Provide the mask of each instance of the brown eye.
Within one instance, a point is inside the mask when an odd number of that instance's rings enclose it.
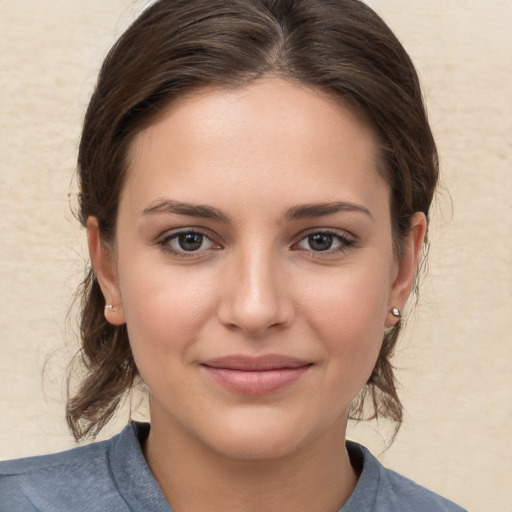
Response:
[[[333,241],[333,235],[325,233],[316,233],[308,236],[308,243],[310,248],[315,251],[324,251],[328,250],[332,247]]]
[[[211,249],[219,248],[216,245],[207,235],[197,231],[182,231],[173,233],[166,236],[158,242],[164,250],[178,256],[184,256],[188,255],[201,254]]]
[[[180,248],[185,251],[189,252],[190,251],[195,251],[201,248],[203,243],[204,235],[197,233],[186,233],[184,234],[180,234],[177,238],[178,243]]]
[[[355,245],[355,241],[344,234],[338,232],[324,231],[317,231],[305,236],[299,243],[294,246],[297,249],[308,251],[308,252],[319,253],[325,252],[327,254],[342,253]]]

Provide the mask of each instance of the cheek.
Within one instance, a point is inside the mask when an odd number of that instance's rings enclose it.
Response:
[[[327,330],[338,333],[343,336],[356,337],[364,332],[383,331],[388,298],[390,290],[390,279],[391,271],[379,269],[377,260],[373,265],[360,265],[337,269],[330,273],[320,273],[304,275],[298,284],[298,297],[302,297],[301,306],[320,331]]]
[[[383,338],[390,279],[388,273],[380,271],[372,271],[372,267],[363,266],[337,270],[337,275],[332,275],[327,279],[316,278],[311,280],[305,279],[301,282],[303,300],[302,305],[304,315],[313,334],[322,345],[332,371],[334,380],[342,379],[345,386],[353,387],[352,391],[357,393],[370,375],[378,356]]]
[[[209,317],[213,309],[214,289],[215,285],[206,273],[198,272],[197,268],[184,268],[174,269],[170,266],[138,264],[135,258],[130,258],[130,268],[119,268],[121,287],[121,297],[133,353],[139,367],[145,362],[149,364],[171,364],[175,360],[181,360],[187,357],[187,347],[193,344],[199,330]],[[173,354],[175,359],[161,359],[167,354]]]

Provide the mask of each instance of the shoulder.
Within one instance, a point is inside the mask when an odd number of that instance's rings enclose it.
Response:
[[[118,436],[110,440],[94,443],[58,453],[0,462],[0,512],[19,510],[68,510],[72,511],[98,509],[99,504],[108,504],[116,493],[116,487],[111,475],[110,462],[111,452]]]
[[[384,476],[383,480],[386,488],[390,496],[397,504],[401,503],[402,507],[407,503],[415,503],[414,510],[419,512],[423,511],[427,512],[465,512],[463,508],[449,500],[437,494],[405,477],[389,469],[384,469]]]
[[[3,461],[0,462],[0,476],[3,482],[4,477],[19,476],[41,472],[67,470],[70,466],[76,469],[75,463],[79,461],[83,462],[90,461],[97,463],[104,457],[109,448],[111,440],[94,443],[88,445],[74,448],[65,451],[43,455]]]
[[[347,504],[354,498],[354,504],[357,508],[363,503],[359,500],[365,500],[366,509],[387,512],[404,512],[412,510],[416,512],[467,512],[463,508],[403,476],[386,468],[364,447],[350,441],[347,445],[352,460],[356,459],[362,469],[360,479],[352,497]],[[353,510],[348,506],[347,512]],[[367,498],[371,495],[371,503]],[[346,512],[344,508],[339,512]]]

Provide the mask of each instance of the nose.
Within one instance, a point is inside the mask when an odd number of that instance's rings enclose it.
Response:
[[[222,288],[221,300],[218,309],[218,318],[223,325],[231,330],[238,330],[251,337],[260,337],[269,331],[289,326],[295,314],[292,300],[289,293],[290,283],[287,274],[279,263],[278,258],[271,249],[263,250],[259,248],[250,248],[238,254],[234,254],[229,264],[229,270],[224,277]]]

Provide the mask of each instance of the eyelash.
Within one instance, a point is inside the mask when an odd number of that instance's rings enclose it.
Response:
[[[319,257],[337,254],[343,254],[356,245],[356,241],[352,238],[346,235],[333,230],[326,229],[322,229],[309,232],[299,240],[299,242],[293,245],[295,246],[314,235],[327,235],[333,237],[333,242],[336,241],[340,243],[339,247],[322,251],[317,251],[309,249],[302,249],[310,255],[315,257]]]
[[[310,249],[301,249],[314,257],[322,257],[322,255],[326,255],[340,254],[346,252],[356,245],[356,241],[348,236],[340,234],[339,232],[327,229],[322,229],[309,232],[306,234],[296,243],[294,243],[294,247],[314,235],[324,235],[331,236],[333,240],[339,242],[340,246],[334,249],[328,249],[321,251],[317,251]],[[164,235],[156,242],[164,251],[181,258],[197,257],[200,251],[192,251],[178,250],[174,249],[170,246],[170,242],[177,239],[183,235],[199,235],[203,237],[201,246],[205,239],[210,241],[213,245],[217,245],[207,234],[198,229],[184,229],[179,231]]]
[[[184,229],[179,231],[168,234],[166,234],[157,241],[157,245],[159,245],[165,252],[169,253],[174,256],[185,258],[193,257],[197,257],[199,253],[198,251],[192,251],[178,250],[174,249],[170,246],[170,242],[177,239],[183,235],[200,235],[203,237],[202,244],[205,239],[210,241],[214,245],[218,245],[212,241],[210,236],[198,229]]]

